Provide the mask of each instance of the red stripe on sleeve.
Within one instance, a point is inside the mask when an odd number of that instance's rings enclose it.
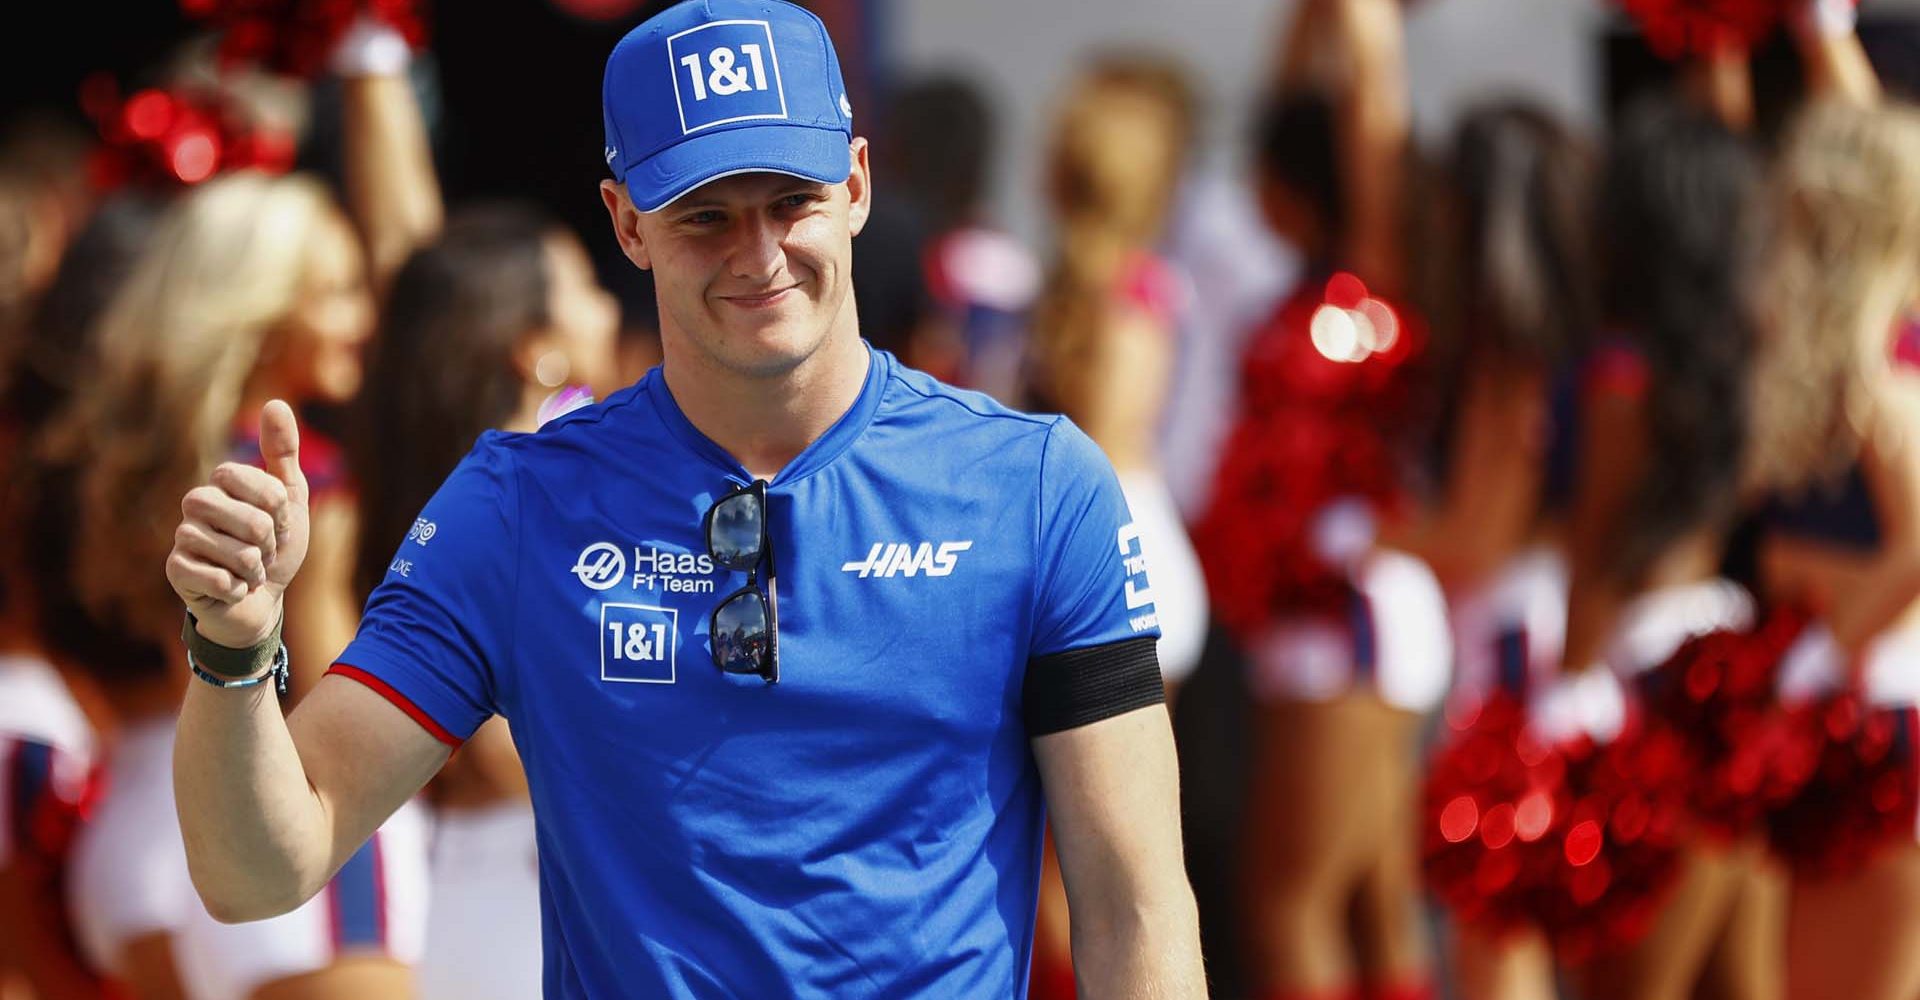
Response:
[[[451,733],[439,724],[404,695],[383,680],[361,669],[345,663],[336,663],[328,669],[327,674],[337,674],[359,682],[387,699],[438,740],[456,750],[465,742]]]

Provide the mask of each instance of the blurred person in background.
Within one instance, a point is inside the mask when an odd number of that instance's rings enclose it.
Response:
[[[100,997],[104,984],[82,959],[66,916],[65,892],[73,835],[87,813],[94,790],[90,768],[100,743],[95,724],[73,693],[42,621],[50,605],[34,573],[32,516],[41,485],[36,453],[47,426],[70,398],[86,358],[84,332],[94,305],[122,276],[154,212],[144,199],[124,198],[111,202],[78,235],[52,283],[36,305],[16,300],[11,326],[0,320],[0,523],[8,527],[0,542],[0,996],[15,997],[15,987],[39,998]],[[26,198],[10,198],[9,184],[0,180],[0,270],[15,274],[30,225]]]
[[[921,215],[928,240],[918,261],[937,313],[902,355],[911,365],[944,374],[953,383],[986,392],[1005,402],[1020,397],[1027,351],[1024,337],[1026,313],[1040,284],[1040,267],[1032,252],[1018,239],[991,225],[987,212],[991,164],[996,153],[997,122],[986,94],[972,81],[954,74],[910,82],[889,100],[882,142],[885,161],[896,165],[899,189]]]
[[[1601,338],[1581,363],[1574,482],[1569,524],[1569,597],[1562,674],[1535,691],[1536,723],[1548,738],[1568,737],[1570,714],[1597,740],[1610,740],[1624,720],[1622,688],[1663,664],[1690,638],[1753,623],[1751,596],[1717,573],[1750,440],[1747,379],[1759,346],[1749,311],[1761,166],[1750,145],[1707,114],[1661,100],[1630,112],[1611,145],[1598,197]],[[1650,1000],[1687,997],[1700,988],[1728,998],[1777,998],[1782,981],[1778,945],[1784,926],[1784,885],[1768,868],[1759,845],[1740,839],[1727,844],[1698,831],[1684,849],[1676,886],[1661,904],[1648,933],[1572,971],[1587,997]]]
[[[1204,580],[1158,466],[1156,432],[1165,395],[1178,311],[1188,293],[1181,276],[1154,254],[1190,150],[1193,97],[1185,75],[1176,65],[1157,57],[1120,55],[1098,59],[1069,94],[1055,128],[1047,191],[1057,232],[1057,255],[1032,313],[1027,396],[1036,409],[1063,412],[1086,430],[1113,463],[1142,534],[1141,545],[1155,571],[1154,594],[1163,634],[1159,645],[1163,675],[1173,684],[1193,669],[1207,620]]]
[[[50,551],[42,562],[52,574],[64,563],[72,596],[61,626],[115,638],[116,646],[80,650],[79,665],[98,678],[117,719],[118,739],[105,763],[108,790],[75,846],[70,905],[82,945],[94,967],[140,996],[301,998],[334,995],[407,997],[425,920],[425,842],[419,810],[407,807],[349,859],[313,905],[273,921],[218,925],[194,896],[172,792],[174,722],[190,672],[176,639],[182,624],[177,599],[125,565],[168,549],[181,492],[227,457],[258,458],[257,433],[246,419],[269,394],[314,406],[341,406],[360,389],[362,350],[373,328],[373,295],[412,244],[438,226],[438,198],[419,110],[403,78],[405,45],[389,30],[364,22],[337,42],[332,65],[342,76],[348,216],[316,179],[246,170],[221,174],[176,196],[85,338],[98,358],[93,389],[76,399],[49,447],[58,470],[42,507],[71,519],[45,534],[69,551]],[[288,606],[288,636],[307,656],[329,656],[345,644],[355,621],[351,582],[355,511],[341,450],[322,441],[309,460],[324,498],[316,504],[318,575]],[[291,684],[297,700],[320,672],[311,660]]]
[[[1301,4],[1257,132],[1259,195],[1266,223],[1308,261],[1303,283],[1249,339],[1243,361],[1239,419],[1225,446],[1206,515],[1196,533],[1214,608],[1247,654],[1246,683],[1254,708],[1250,782],[1239,850],[1242,952],[1253,995],[1263,998],[1426,997],[1431,988],[1420,914],[1412,808],[1418,723],[1445,690],[1449,656],[1443,596],[1420,560],[1376,543],[1376,525],[1405,507],[1399,444],[1408,434],[1406,365],[1420,347],[1412,316],[1399,309],[1406,287],[1402,226],[1408,123],[1401,10],[1392,0],[1309,0]]]
[[[1591,342],[1594,310],[1588,227],[1591,174],[1588,151],[1558,122],[1532,105],[1502,103],[1472,109],[1458,127],[1448,171],[1448,190],[1436,259],[1449,300],[1435,310],[1437,333],[1455,352],[1448,381],[1449,415],[1438,494],[1398,541],[1427,560],[1447,591],[1456,662],[1446,716],[1464,723],[1497,690],[1522,698],[1558,670],[1565,627],[1564,490],[1552,482],[1564,413],[1554,404],[1559,376],[1574,347]],[[1543,1000],[1554,994],[1552,957],[1540,935],[1506,935],[1463,923],[1455,928],[1454,969],[1462,995],[1483,1000]]]
[[[0,139],[0,188],[5,189],[5,233],[0,233],[5,249],[0,252],[0,330],[23,321],[32,303],[51,284],[68,243],[85,225],[99,195],[88,182],[87,162],[89,138],[63,121],[46,114],[30,113],[13,122]]]
[[[1910,317],[1920,268],[1920,114],[1910,108],[1829,99],[1805,109],[1786,135],[1774,173],[1771,196],[1780,222],[1762,287],[1768,344],[1755,389],[1755,484],[1776,496],[1762,514],[1757,564],[1761,597],[1817,616],[1782,664],[1782,696],[1792,705],[1848,689],[1860,692],[1872,719],[1906,736],[1895,751],[1897,787],[1913,789],[1920,772],[1912,747],[1920,687],[1920,382],[1915,381],[1920,329]],[[1920,847],[1914,840],[1920,802],[1909,792],[1882,806],[1870,780],[1845,787],[1823,770],[1802,793],[1793,823],[1841,826],[1859,815],[1887,811],[1880,837],[1846,842],[1845,857],[1791,857],[1794,863],[1787,938],[1788,997],[1798,1000],[1832,996],[1894,1000],[1920,995],[1920,959],[1911,944],[1920,930]]]
[[[865,336],[876,347],[919,357],[943,378],[957,374],[958,357],[937,347],[935,308],[920,261],[929,239],[922,218],[911,203],[897,197],[878,200],[873,219],[855,246],[852,267],[862,280],[854,293]]]
[[[1187,304],[1179,316],[1178,345],[1161,432],[1161,451],[1167,481],[1184,516],[1193,521],[1204,513],[1227,433],[1238,411],[1240,366],[1246,343],[1301,278],[1299,251],[1283,242],[1265,223],[1254,192],[1235,164],[1202,164],[1189,171],[1169,223],[1164,253],[1191,286]]]
[[[1071,89],[1055,126],[1046,188],[1057,232],[1056,258],[1032,315],[1027,399],[1032,409],[1063,412],[1088,433],[1112,461],[1138,530],[1128,555],[1145,557],[1152,571],[1153,591],[1129,599],[1154,602],[1162,632],[1158,645],[1161,671],[1171,691],[1197,664],[1208,622],[1204,578],[1159,467],[1155,437],[1175,347],[1176,315],[1185,292],[1176,273],[1154,255],[1191,146],[1192,94],[1180,68],[1156,56],[1115,56],[1095,60]],[[1037,1000],[1073,996],[1066,895],[1051,851],[1043,875],[1035,948],[1034,989]]]
[[[650,274],[641,272],[620,283],[617,288],[611,288],[620,309],[620,323],[616,345],[618,369],[613,383],[622,386],[636,382],[661,361],[661,351],[657,299]]]
[[[1809,783],[1770,819],[1774,846],[1791,870],[1783,954],[1770,957],[1768,971],[1783,978],[1786,997],[1908,998],[1920,991],[1920,970],[1907,943],[1920,923],[1920,852],[1914,845],[1920,768],[1912,753],[1917,688],[1911,625],[1920,583],[1913,528],[1918,481],[1911,436],[1919,415],[1910,381],[1918,344],[1910,314],[1920,265],[1920,127],[1911,109],[1882,106],[1881,83],[1855,31],[1855,7],[1836,0],[1801,0],[1786,19],[1810,100],[1785,131],[1768,186],[1772,243],[1756,284],[1762,346],[1753,376],[1748,487],[1764,499],[1733,565],[1751,561],[1753,587],[1765,604],[1813,616],[1779,666],[1779,697],[1791,709],[1853,697],[1862,735],[1842,736],[1829,713],[1816,716],[1830,740]],[[1708,103],[1724,121],[1744,126],[1754,102],[1746,51],[1720,52]],[[1894,733],[1894,750],[1861,750],[1875,731]],[[1859,762],[1885,754],[1878,773]],[[1853,764],[1835,769],[1835,753]]]
[[[270,922],[218,926],[194,898],[172,801],[172,733],[183,686],[192,682],[175,636],[180,625],[177,598],[124,567],[142,551],[162,559],[183,484],[205,476],[252,432],[237,417],[262,390],[325,403],[345,401],[360,385],[359,351],[373,319],[362,254],[351,227],[326,191],[311,179],[243,173],[221,176],[179,197],[154,231],[96,328],[98,363],[95,388],[79,398],[57,446],[63,464],[74,471],[71,581],[82,608],[98,631],[124,636],[129,661],[88,660],[119,716],[120,737],[107,762],[108,791],[76,846],[72,892],[75,924],[94,966],[143,997],[308,997],[346,988],[367,997],[407,996],[425,914],[424,835],[417,811],[404,811],[350,861],[316,905]],[[333,468],[314,467],[314,478],[330,484],[331,504],[351,504],[336,453]],[[351,534],[325,543],[348,547]]]
[[[529,432],[563,408],[592,401],[568,383],[607,392],[618,386],[615,302],[598,284],[580,240],[529,206],[501,204],[458,209],[437,241],[415,253],[394,277],[360,397],[351,456],[362,526],[355,564],[355,589],[363,601],[390,569],[430,542],[433,530],[412,519],[485,429]],[[504,719],[496,718],[482,726],[445,765],[427,791],[435,808],[427,939],[419,970],[420,996],[428,1000],[507,1000],[537,996],[541,988],[540,906],[532,811],[526,778]]]

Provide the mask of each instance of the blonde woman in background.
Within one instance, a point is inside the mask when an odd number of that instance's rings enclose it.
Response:
[[[1902,323],[1920,280],[1920,114],[1909,108],[1850,106],[1830,101],[1805,110],[1790,130],[1774,172],[1772,195],[1780,227],[1763,284],[1769,342],[1757,374],[1755,475],[1759,485],[1781,498],[1765,515],[1757,562],[1760,590],[1766,599],[1807,609],[1819,616],[1783,664],[1783,698],[1797,703],[1858,683],[1874,713],[1908,729],[1904,777],[1911,784],[1920,774],[1912,749],[1914,711],[1920,701],[1920,373],[1915,368],[1912,320]],[[1920,845],[1910,836],[1870,856],[1851,871],[1825,877],[1796,871],[1789,900],[1788,997],[1904,1000],[1920,994],[1920,957],[1911,944],[1920,931]]]
[[[1164,679],[1174,686],[1197,665],[1209,620],[1204,578],[1154,451],[1175,354],[1175,313],[1186,290],[1180,277],[1154,254],[1188,154],[1193,97],[1179,68],[1151,56],[1110,55],[1096,61],[1072,88],[1058,118],[1047,174],[1047,193],[1057,232],[1056,256],[1031,318],[1029,393],[1030,408],[1063,412],[1099,443],[1116,469],[1139,534],[1118,541],[1147,560],[1152,593],[1136,597],[1143,608],[1150,600],[1163,633],[1157,649]],[[1072,995],[1066,898],[1057,864],[1049,850],[1043,876],[1034,968],[1036,1000]]]
[[[151,657],[137,677],[107,685],[121,723],[121,738],[106,762],[110,790],[76,846],[71,899],[82,947],[102,971],[128,984],[138,996],[213,1000],[408,997],[425,916],[424,832],[417,809],[404,808],[349,861],[322,895],[289,915],[258,923],[222,925],[205,913],[190,884],[172,792],[174,722],[188,669],[179,637],[184,612],[162,580],[129,568],[165,562],[183,493],[216,472],[223,459],[242,459],[251,430],[244,421],[271,397],[301,405],[345,402],[360,388],[360,351],[372,330],[373,306],[360,242],[329,194],[313,179],[240,173],[214,179],[180,198],[161,222],[99,323],[97,384],[78,402],[58,447],[74,478],[73,588],[90,619]],[[354,536],[352,499],[338,461],[322,446],[307,473],[316,485],[314,551],[325,570],[288,604],[297,695],[325,670],[342,639],[314,608],[346,596]],[[95,669],[126,672],[130,665],[114,662]]]
[[[64,883],[73,830],[86,812],[93,755],[100,738],[86,704],[68,687],[71,675],[59,669],[43,620],[44,607],[33,569],[30,512],[35,505],[36,447],[49,422],[59,413],[86,358],[78,337],[56,320],[70,313],[85,287],[111,284],[144,227],[145,211],[123,203],[105,207],[65,251],[66,261],[38,304],[25,294],[25,284],[8,281],[22,274],[31,221],[18,214],[25,200],[9,198],[10,181],[0,169],[0,383],[0,565],[0,998],[72,998],[80,1000],[102,996],[103,985],[81,959],[65,918]]]

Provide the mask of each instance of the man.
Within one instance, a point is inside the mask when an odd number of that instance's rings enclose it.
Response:
[[[168,575],[191,611],[185,636],[197,670],[181,721],[175,781],[195,885],[216,917],[246,921],[301,902],[492,713],[508,717],[529,775],[538,822],[549,997],[1019,997],[1025,992],[1045,795],[1068,884],[1082,987],[1092,997],[1204,996],[1192,900],[1181,869],[1175,766],[1153,653],[1154,615],[1137,541],[1111,470],[1090,441],[1064,420],[1016,414],[912,372],[860,340],[848,275],[851,241],[870,211],[867,142],[856,138],[832,45],[817,18],[779,0],[702,0],[669,9],[627,35],[609,58],[603,97],[612,177],[601,190],[623,251],[657,281],[664,363],[636,385],[531,435],[486,435],[421,515],[334,670],[285,722],[262,682],[276,671],[282,594],[306,552],[305,489],[292,413],[276,401],[263,412],[262,470],[226,464],[189,496]]]

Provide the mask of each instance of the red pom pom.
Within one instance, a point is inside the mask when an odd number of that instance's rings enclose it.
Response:
[[[1836,875],[1855,871],[1886,846],[1913,842],[1920,817],[1920,760],[1916,756],[1916,744],[1920,742],[1920,722],[1912,708],[1877,708],[1866,704],[1857,692],[1842,692],[1806,708],[1807,729],[1820,743],[1815,775],[1796,797],[1769,818],[1773,846],[1797,871],[1813,875]]]
[[[1358,279],[1343,274],[1323,288],[1310,286],[1286,302],[1250,343],[1243,363],[1241,413],[1223,451],[1209,508],[1196,526],[1195,539],[1220,619],[1246,640],[1258,634],[1279,613],[1345,613],[1352,592],[1343,567],[1330,565],[1315,548],[1314,526],[1321,511],[1338,498],[1359,499],[1378,516],[1390,516],[1405,505],[1399,449],[1411,423],[1410,384],[1405,362],[1416,354],[1422,341],[1417,326],[1366,290]],[[1348,336],[1347,351],[1332,354],[1315,339],[1314,316],[1325,309],[1339,312]]]
[[[220,58],[225,66],[260,65],[277,73],[310,78],[322,72],[342,37],[360,16],[367,15],[399,32],[416,49],[426,45],[427,33],[422,0],[180,0],[182,11],[191,18],[206,21],[221,33]]]
[[[1498,931],[1534,926],[1546,932],[1560,954],[1574,962],[1626,946],[1644,934],[1677,869],[1680,836],[1685,823],[1688,760],[1685,746],[1665,728],[1630,728],[1609,744],[1599,746],[1584,738],[1560,745],[1543,745],[1526,731],[1524,709],[1504,692],[1485,703],[1476,719],[1434,758],[1423,794],[1423,866],[1433,893],[1461,919]]]
[[[1804,615],[1779,611],[1752,632],[1719,631],[1696,637],[1683,645],[1666,663],[1642,676],[1640,686],[1644,706],[1657,724],[1664,724],[1685,741],[1694,764],[1694,778],[1689,800],[1696,825],[1709,834],[1731,839],[1760,826],[1768,812],[1792,799],[1812,776],[1819,749],[1800,717],[1781,706],[1775,696],[1779,663],[1805,626]]]
[[[90,176],[97,188],[109,190],[132,184],[161,188],[197,184],[223,171],[253,168],[277,173],[291,169],[294,159],[293,137],[283,132],[259,128],[215,97],[183,91],[145,90],[119,102],[111,79],[90,79],[83,87],[82,104],[96,117],[104,143],[89,163]]]
[[[1764,39],[1781,20],[1785,5],[1782,0],[1618,0],[1619,4],[1638,24],[1649,45],[1657,54],[1669,59],[1708,53],[1722,47],[1750,48]]]

